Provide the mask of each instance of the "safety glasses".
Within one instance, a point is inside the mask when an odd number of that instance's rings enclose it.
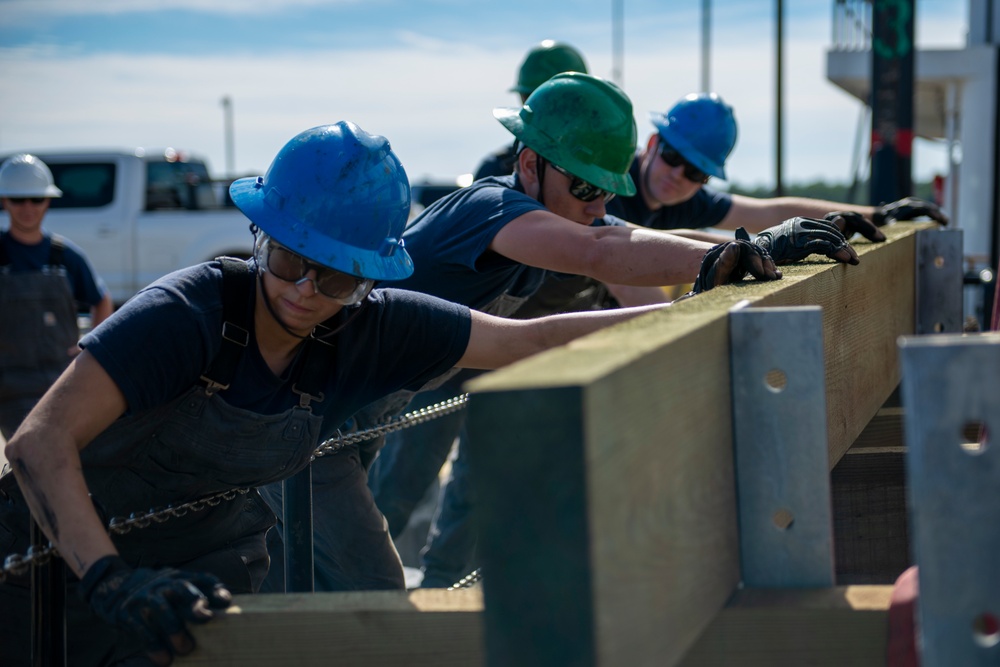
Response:
[[[683,174],[686,179],[692,182],[704,184],[709,180],[710,176],[692,165],[691,163],[684,159],[680,153],[666,142],[661,139],[659,143],[659,147],[658,152],[660,157],[665,163],[671,167],[684,166]]]
[[[362,278],[341,272],[310,261],[276,243],[268,237],[262,244],[259,251],[258,262],[270,273],[280,280],[297,284],[310,279],[306,275],[311,271],[315,271],[314,286],[319,293],[344,305],[353,305],[363,300],[371,290],[374,284],[374,280]]]
[[[573,175],[566,170],[550,161],[546,160],[547,164],[551,165],[555,170],[570,179],[570,183],[569,192],[576,198],[585,202],[591,202],[603,196],[604,203],[607,203],[615,197],[615,193],[610,192],[593,185],[582,179]]]
[[[13,204],[18,205],[22,205],[29,201],[33,204],[40,205],[47,201],[47,198],[43,197],[7,197],[8,201]]]

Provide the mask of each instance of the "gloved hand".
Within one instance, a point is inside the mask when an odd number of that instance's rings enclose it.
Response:
[[[748,274],[759,280],[775,280],[781,278],[781,272],[775,268],[775,264],[765,249],[750,242],[744,230],[742,238],[717,245],[711,248],[704,257],[691,294],[697,294],[717,286],[741,281]]]
[[[855,233],[859,233],[870,241],[877,242],[884,242],[886,238],[883,232],[873,223],[865,218],[859,213],[851,211],[835,211],[826,214],[823,219],[834,223],[846,239],[850,239]]]
[[[764,248],[778,265],[799,261],[812,254],[821,254],[840,262],[855,265],[859,263],[858,256],[836,225],[829,221],[803,217],[795,217],[760,232],[753,243]]]
[[[156,570],[145,568],[132,568],[119,556],[105,556],[94,563],[83,576],[80,586],[80,595],[96,612],[100,618],[118,627],[139,634],[150,658],[156,665],[170,665],[175,655],[184,655],[194,650],[195,642],[186,627],[186,623],[205,623],[214,617],[212,609],[226,609],[231,601],[231,594],[215,576],[205,573],[183,572],[168,568]]]
[[[928,217],[943,225],[947,225],[949,221],[948,215],[943,212],[937,204],[914,197],[907,197],[902,199],[877,207],[872,217],[873,222],[878,226],[882,226],[892,221],[908,221],[920,217]]]

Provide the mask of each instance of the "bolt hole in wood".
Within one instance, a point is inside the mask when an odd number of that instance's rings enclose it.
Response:
[[[787,386],[787,376],[781,369],[771,369],[765,376],[765,385],[772,393],[781,393]]]
[[[989,438],[985,423],[976,421],[970,421],[965,424],[962,429],[960,434],[961,438],[960,443],[962,450],[971,455],[979,455],[985,453],[989,446]]]
[[[975,642],[980,646],[987,649],[992,648],[1000,644],[1000,621],[996,615],[987,612],[979,615],[973,620],[973,634]]]
[[[794,522],[794,515],[788,510],[784,508],[780,508],[772,514],[772,521],[775,527],[783,531],[788,530]]]

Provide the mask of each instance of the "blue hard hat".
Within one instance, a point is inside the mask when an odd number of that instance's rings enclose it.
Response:
[[[410,189],[407,175],[386,138],[366,132],[353,123],[342,121],[335,124],[316,127],[298,134],[280,150],[263,177],[237,179],[230,185],[230,194],[234,203],[254,224],[280,244],[316,263],[359,277],[380,280],[400,280],[413,274],[413,263],[403,244],[402,235],[410,210]]]
[[[705,173],[718,178],[726,179],[724,165],[736,142],[737,136],[737,127],[732,108],[715,93],[693,93],[684,97],[665,113],[651,112],[650,119],[662,138],[675,149],[690,163]]]

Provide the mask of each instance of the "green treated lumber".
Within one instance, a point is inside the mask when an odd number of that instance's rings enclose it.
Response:
[[[220,618],[192,630],[199,646],[193,654],[175,661],[176,666],[248,667],[311,666],[366,667],[436,666],[473,667],[483,664],[482,633],[482,595],[479,587],[461,590],[425,589],[410,591],[385,591],[235,596],[233,607]]]
[[[785,267],[782,281],[726,286],[584,338],[469,382],[470,460],[479,496],[488,665],[536,665],[572,644],[575,660],[556,665],[677,664],[722,608],[740,579],[731,429],[728,311],[742,300],[761,307],[820,305],[823,309],[829,467],[833,467],[899,383],[895,338],[914,329],[915,234],[933,224],[890,225],[886,244],[855,242],[862,264],[848,267],[823,259]],[[531,612],[523,611],[532,591]]]
[[[823,589],[791,590],[744,590],[736,593],[733,600],[723,609],[691,650],[679,664],[683,667],[718,667],[724,665],[739,665],[743,667],[764,667],[808,665],[812,667],[885,667],[888,630],[888,609],[893,586],[852,586]]]

